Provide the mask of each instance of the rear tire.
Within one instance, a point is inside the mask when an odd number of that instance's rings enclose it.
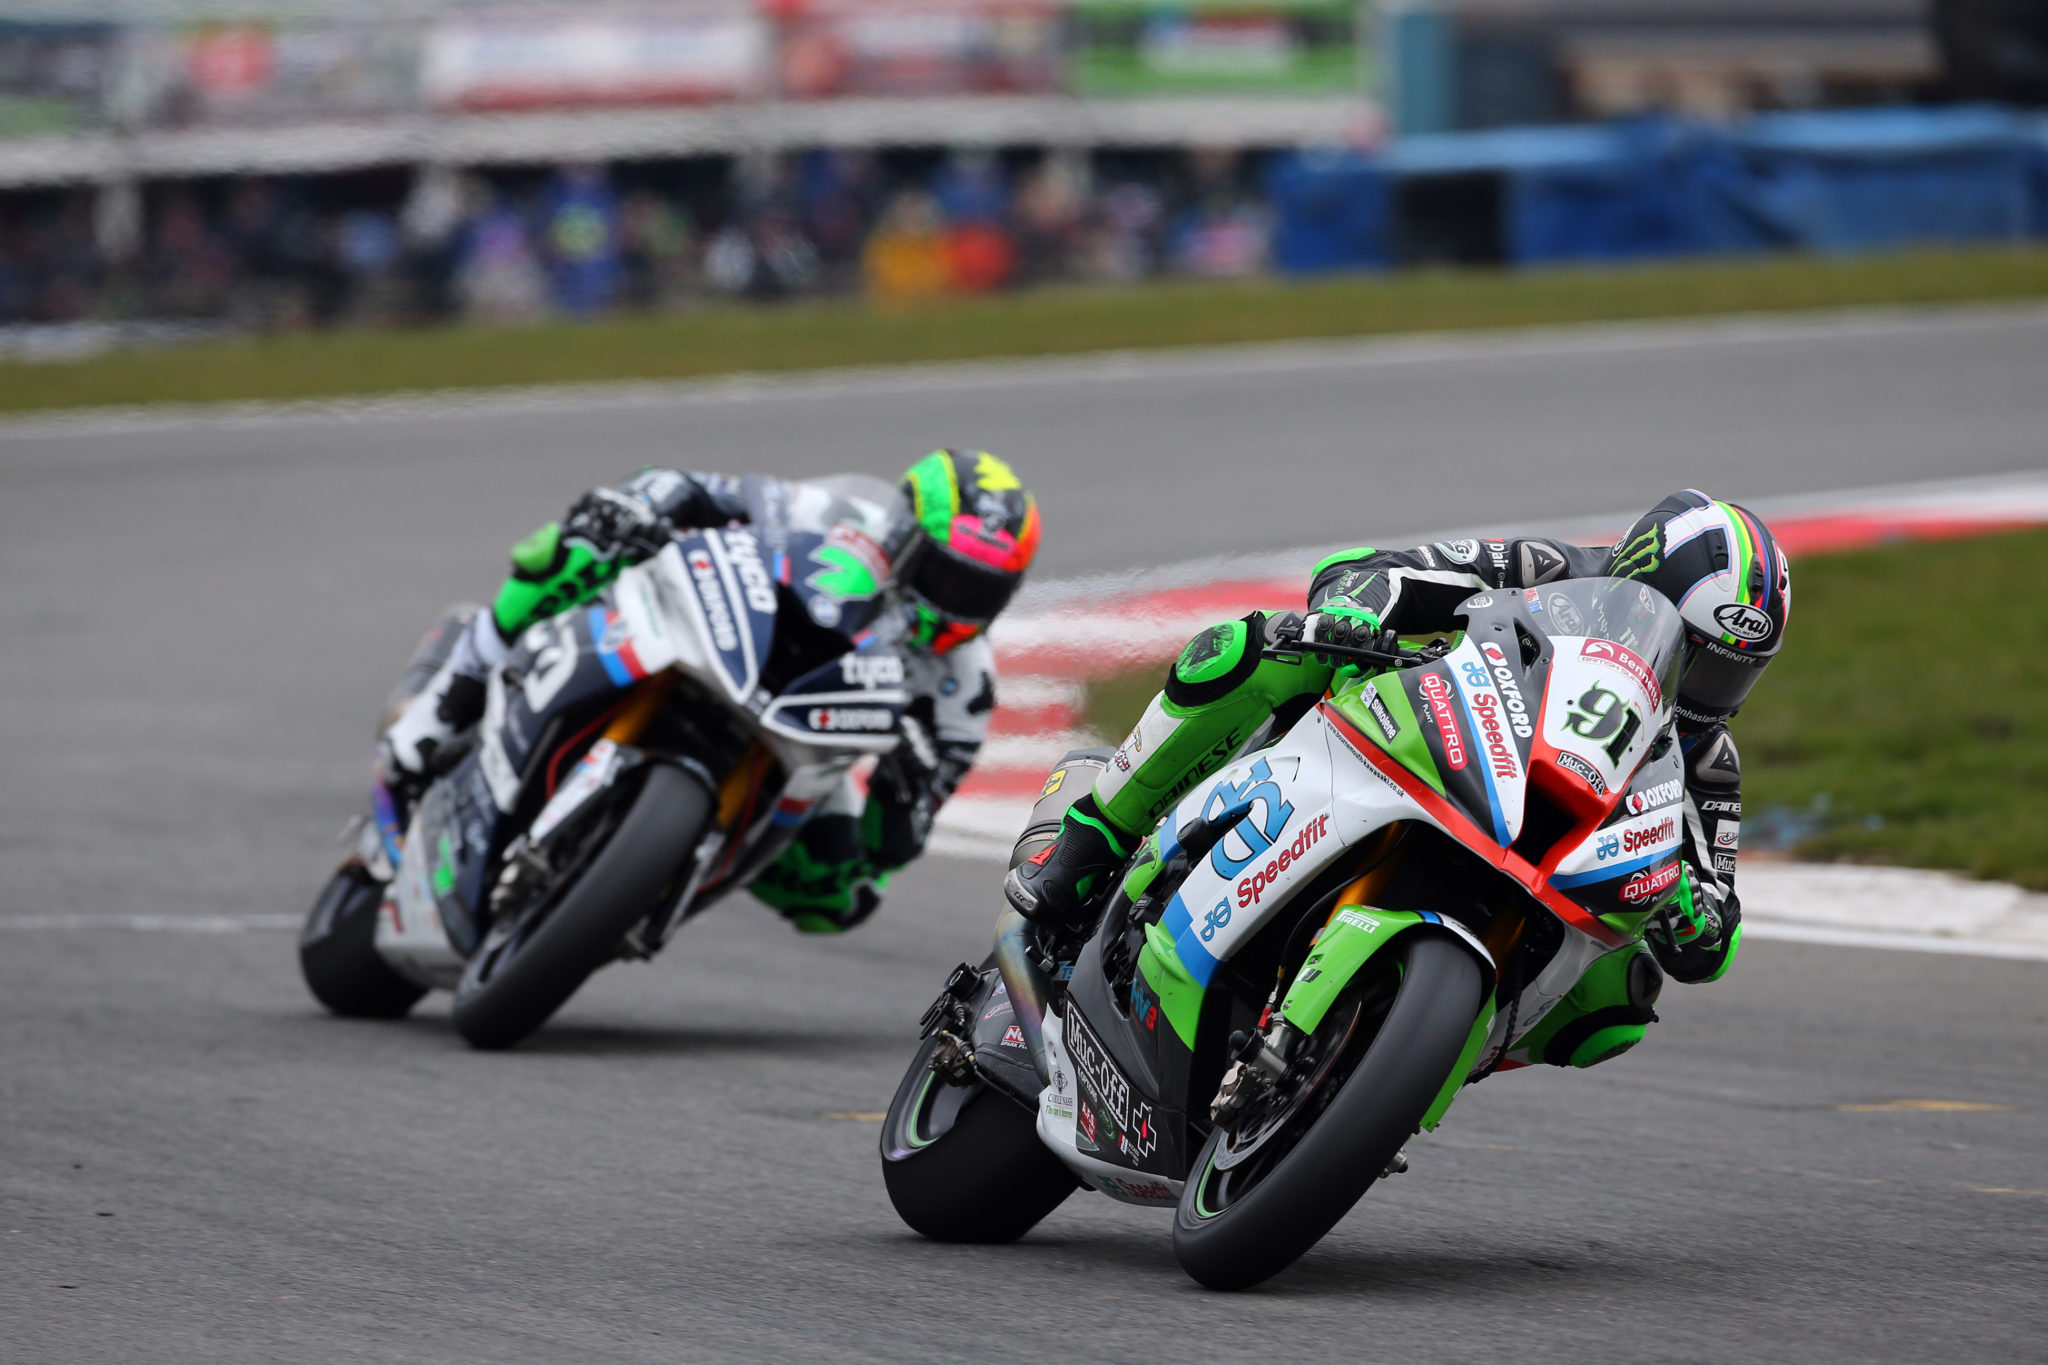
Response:
[[[928,1063],[937,1043],[929,1040],[919,1048],[885,1118],[881,1144],[884,1180],[892,1204],[908,1226],[930,1240],[958,1243],[1007,1243],[1024,1235],[1079,1187],[1079,1180],[1038,1140],[1034,1114],[982,1082],[966,1087],[949,1086],[930,1071]]]
[[[543,1025],[597,969],[613,959],[625,934],[656,907],[656,899],[682,870],[710,813],[712,796],[696,778],[666,764],[651,764],[632,803],[607,841],[539,924],[509,943],[488,935],[458,984],[452,1018],[457,1032],[477,1049],[509,1049]]]
[[[331,1012],[342,1017],[401,1018],[427,993],[425,988],[398,974],[375,950],[375,930],[385,888],[360,867],[352,866],[340,869],[321,892],[304,923],[299,944],[299,959],[304,979],[313,996]]]
[[[1214,1130],[1195,1160],[1176,1213],[1174,1243],[1177,1258],[1190,1276],[1210,1289],[1248,1289],[1280,1272],[1315,1245],[1362,1197],[1417,1128],[1455,1064],[1481,1006],[1484,989],[1480,967],[1462,946],[1434,934],[1409,936],[1399,990],[1378,1031],[1363,1043],[1364,1051],[1330,1103],[1257,1183],[1216,1211],[1205,1205],[1220,1178],[1212,1167],[1226,1134]]]

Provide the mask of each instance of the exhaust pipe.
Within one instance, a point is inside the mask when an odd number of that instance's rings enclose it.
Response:
[[[1043,1024],[1050,992],[1050,982],[1035,960],[1026,938],[1030,923],[1014,910],[1008,910],[998,920],[994,956],[1017,1022],[1026,1042],[1034,1068],[1043,1086],[1052,1085],[1050,1065],[1046,1057]]]

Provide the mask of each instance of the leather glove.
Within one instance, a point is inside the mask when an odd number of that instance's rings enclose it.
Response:
[[[610,559],[629,549],[652,549],[662,523],[647,503],[637,497],[608,487],[589,491],[571,507],[563,521],[564,536],[584,540],[600,558]]]
[[[1687,983],[1710,980],[1725,969],[1734,944],[1735,931],[1740,921],[1739,905],[1731,895],[1724,901],[1700,880],[1691,864],[1681,864],[1680,882],[1645,926],[1645,938],[1658,962],[1672,978]]]

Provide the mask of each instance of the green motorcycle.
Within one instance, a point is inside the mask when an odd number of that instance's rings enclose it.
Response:
[[[1640,1041],[1664,978],[1641,938],[1646,922],[1679,887],[1683,781],[1672,712],[1683,637],[1679,614],[1662,596],[1626,580],[1592,579],[1470,597],[1453,638],[1391,655],[1309,632],[1268,652],[1314,651],[1345,662],[1326,699],[1289,727],[1256,732],[1225,768],[1180,800],[1134,855],[1090,934],[1076,947],[1007,912],[987,962],[957,968],[923,1019],[922,1041],[887,1113],[880,1147],[891,1202],[910,1227],[939,1241],[988,1242],[1018,1238],[1082,1185],[1124,1202],[1175,1208],[1175,1252],[1189,1275],[1210,1288],[1247,1288],[1281,1271],[1317,1243],[1376,1182],[1406,1168],[1406,1140],[1437,1127],[1463,1087],[1503,1069],[1540,1062],[1587,1067]],[[1100,749],[1069,754],[1050,776],[1012,865],[1049,843],[1059,817],[1110,757]]]

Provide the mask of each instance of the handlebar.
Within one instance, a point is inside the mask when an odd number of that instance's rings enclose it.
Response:
[[[1436,661],[1449,651],[1447,642],[1437,642],[1417,650],[1402,649],[1393,629],[1374,631],[1362,622],[1322,613],[1310,613],[1295,631],[1284,631],[1274,644],[1262,649],[1262,658],[1293,658],[1306,652],[1351,662],[1364,663],[1391,668],[1407,667]]]

